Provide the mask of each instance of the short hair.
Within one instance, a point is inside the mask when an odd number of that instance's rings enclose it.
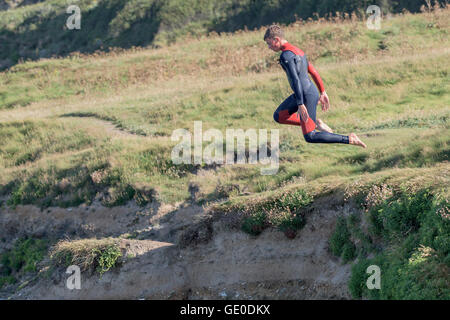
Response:
[[[278,38],[284,39],[284,34],[280,26],[276,25],[272,25],[270,26],[269,26],[265,33],[264,37],[264,41],[266,41],[268,39],[275,39],[275,37],[280,37]]]

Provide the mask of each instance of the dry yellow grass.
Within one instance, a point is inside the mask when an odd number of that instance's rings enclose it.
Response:
[[[60,240],[51,250],[50,257],[55,264],[65,266],[74,265],[78,266],[82,272],[92,270],[98,266],[100,257],[104,251],[113,248],[118,249],[119,240],[112,238],[106,238],[104,239],[97,239],[67,240]]]

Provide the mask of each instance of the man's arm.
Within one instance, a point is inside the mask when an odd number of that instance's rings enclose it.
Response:
[[[319,74],[312,64],[309,61],[308,63],[308,71],[311,75],[314,81],[319,89],[320,93],[322,94],[325,90],[323,82]]]
[[[327,111],[329,109],[330,105],[329,99],[327,94],[325,91],[324,85],[322,80],[316,69],[314,67],[309,61],[308,63],[308,72],[310,73],[320,92],[320,98],[319,100],[322,105],[322,109],[323,111]]]

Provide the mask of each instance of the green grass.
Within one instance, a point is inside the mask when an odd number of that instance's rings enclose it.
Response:
[[[276,54],[266,51],[265,45],[261,40],[264,29],[254,32],[248,32],[232,36],[210,36],[208,41],[179,41],[176,45],[152,51],[146,49],[143,55],[140,50],[112,53],[108,56],[118,60],[111,64],[105,59],[91,59],[77,54],[64,59],[41,59],[41,61],[18,64],[0,78],[0,109],[18,106],[27,106],[33,102],[70,96],[85,96],[91,92],[106,94],[127,87],[136,82],[154,83],[159,80],[167,80],[177,74],[192,74],[192,66],[196,66],[202,74],[233,73],[262,72],[278,68],[275,58]],[[389,51],[384,56],[398,57],[405,53],[429,52],[441,47],[448,34],[448,24],[445,14],[435,14],[398,17],[384,21],[382,32],[368,31],[364,22],[351,22],[332,24],[324,22],[305,26],[286,28],[286,34],[292,43],[308,43],[307,55],[310,60],[321,64],[341,62],[355,57],[360,60],[381,54],[377,46],[369,46],[374,35],[389,39]],[[92,28],[86,27],[79,32],[51,28],[39,31],[44,32],[46,41],[63,41],[72,40],[68,46],[75,46],[78,51],[94,46],[95,39],[88,40],[86,44],[81,44],[75,40],[95,37]],[[391,68],[389,73],[383,72],[359,79],[360,73],[355,78],[356,82],[394,85],[398,81],[412,76],[416,78],[415,68]],[[42,3],[36,5],[1,13],[5,18],[0,28],[19,23],[25,16],[39,13],[39,18],[43,17],[39,10],[46,5]],[[124,1],[114,0],[112,5],[101,12],[102,3],[98,2],[94,11],[106,16],[110,10],[120,8]],[[233,56],[238,40],[248,54],[243,52],[238,61]],[[52,0],[53,10],[62,10],[66,6],[59,0]],[[347,80],[353,77],[338,77],[337,84],[347,88]],[[221,61],[226,65],[230,63],[231,67],[217,72],[217,61]],[[190,10],[195,10],[185,3],[179,13],[188,14]],[[430,68],[423,64],[428,71],[441,70],[444,74],[449,72],[440,68]],[[104,28],[109,26],[97,23],[98,16],[93,28]],[[17,37],[13,40],[29,44],[29,40]],[[139,6],[135,8],[130,4],[123,9],[139,10]],[[147,32],[136,31],[131,34],[139,36]],[[173,0],[167,6],[175,4],[181,6],[178,1]],[[436,26],[432,28],[422,28],[430,23]],[[410,20],[420,21],[422,24],[411,24]],[[444,92],[445,86],[435,93]],[[128,34],[125,39],[133,41]],[[86,11],[90,6],[81,6]],[[146,28],[144,23],[137,28]],[[31,39],[40,39],[31,34]],[[176,16],[169,18],[176,22]],[[83,0],[87,3],[94,3],[89,0]],[[86,25],[92,22],[89,17]],[[98,31],[103,35],[109,32]],[[10,55],[6,49],[3,54]],[[166,72],[160,72],[162,66]],[[336,35],[329,39],[329,34]],[[190,53],[187,59],[185,52]],[[48,34],[57,33],[53,37]],[[139,18],[132,15],[131,19]],[[68,39],[58,39],[62,36]]]
[[[313,201],[313,197],[301,188],[297,190],[285,191],[264,197],[260,198],[251,199],[241,202],[239,201],[235,203],[228,201],[216,208],[216,212],[241,212],[240,221],[240,225],[242,230],[250,235],[257,236],[265,229],[269,227],[273,227],[277,228],[281,231],[289,238],[294,238],[299,230],[303,228],[306,222],[304,214],[304,209],[308,207]]]
[[[354,257],[355,249],[354,245],[350,239],[350,233],[348,229],[346,219],[342,217],[339,217],[336,225],[335,230],[331,237],[329,241],[329,246],[331,251],[335,256],[342,257],[344,263],[351,261]]]
[[[95,144],[95,139],[79,127],[67,122],[37,121],[25,121],[19,122],[0,123],[0,135],[5,138],[0,143],[0,162],[5,168],[17,166],[36,161],[50,154],[70,152],[89,148]]]
[[[347,218],[339,217],[335,231],[330,239],[330,248],[334,255],[342,256],[345,263],[354,259],[356,250],[358,254],[358,260],[353,264],[351,277],[349,283],[349,290],[354,298],[389,299],[450,299],[450,294],[448,273],[450,269],[450,253],[448,243],[450,232],[449,208],[448,202],[439,189],[431,190],[427,188],[412,193],[403,186],[398,191],[388,196],[379,197],[379,201],[373,203],[366,212],[366,219],[369,223],[367,230],[363,230],[357,215],[352,215]],[[368,276],[366,270],[369,265],[378,265],[381,270],[381,290],[367,289],[366,282]],[[366,196],[366,203],[361,203],[362,207],[367,206],[370,197]]]
[[[118,262],[118,260],[122,255],[121,251],[120,250],[117,246],[111,245],[102,250],[98,249],[94,249],[92,253],[97,255],[97,264],[98,262],[97,272],[101,275],[108,271],[112,268],[116,266]]]
[[[152,101],[148,97],[128,99],[119,103],[108,103],[95,107],[95,111],[52,111],[52,106],[48,111],[53,119],[36,121],[29,118],[22,124],[17,120],[2,125],[3,134],[12,137],[2,149],[1,158],[4,168],[9,170],[2,176],[3,194],[15,194],[14,204],[27,203],[39,203],[38,197],[21,196],[20,181],[51,175],[50,180],[38,178],[44,185],[44,193],[53,199],[58,192],[47,192],[64,179],[70,179],[77,172],[90,174],[100,167],[119,167],[122,188],[118,192],[119,201],[111,200],[112,205],[123,203],[122,199],[133,199],[132,192],[126,192],[127,185],[143,184],[156,190],[160,201],[180,201],[189,197],[186,186],[194,176],[196,169],[191,166],[174,166],[169,159],[173,141],[163,144],[159,141],[149,149],[130,135],[112,140],[108,131],[102,129],[103,124],[94,122],[98,119],[116,127],[117,131],[151,138],[170,137],[173,128],[186,128],[192,132],[194,120],[203,120],[203,132],[210,128],[216,128],[224,132],[227,127],[250,128],[266,128],[269,122],[271,128],[280,128],[281,153],[279,174],[272,176],[258,175],[259,165],[244,168],[225,167],[219,168],[217,182],[220,176],[226,176],[230,183],[238,185],[240,190],[248,188],[250,192],[259,192],[279,187],[297,177],[312,180],[331,175],[358,175],[364,172],[374,172],[393,167],[416,167],[429,166],[448,159],[447,113],[444,105],[449,94],[442,96],[439,104],[423,106],[419,97],[406,107],[377,107],[376,99],[363,108],[349,107],[337,97],[333,103],[335,107],[327,114],[318,114],[339,134],[357,130],[365,133],[362,137],[369,145],[369,150],[365,150],[333,145],[324,152],[322,146],[305,144],[297,128],[274,124],[271,116],[279,98],[271,97],[271,92],[288,92],[286,84],[276,90],[271,90],[270,83],[265,83],[266,75],[256,76],[258,85],[254,89],[238,79],[232,93],[226,94],[222,89],[198,94],[194,93],[182,99],[182,104],[164,102],[160,107],[157,98]],[[83,192],[73,204],[91,201],[98,189]],[[89,181],[74,182],[75,188],[89,189]],[[92,169],[76,168],[85,160],[92,164]],[[342,68],[335,73],[342,78],[349,77],[347,70]],[[213,192],[205,190],[204,200],[211,199]],[[361,65],[361,73],[372,71],[375,66],[365,70],[366,66]],[[68,154],[64,159],[54,159],[57,154]],[[29,168],[19,168],[24,164],[28,165],[37,163]],[[20,113],[10,112],[13,117],[20,117]],[[42,128],[44,123],[49,123],[51,127]],[[392,93],[404,89],[392,88]],[[344,119],[347,113],[353,114],[350,118]],[[244,101],[238,97],[245,97],[245,105],[240,106]],[[334,91],[331,77],[330,91]],[[117,188],[115,181],[109,187]],[[417,60],[417,65],[422,64],[422,60]],[[392,66],[385,66],[387,72]]]
[[[0,256],[0,289],[6,284],[15,284],[21,276],[28,273],[36,273],[38,271],[38,265],[43,259],[47,253],[49,243],[47,240],[30,238],[21,238],[15,242],[12,248],[1,253]]]

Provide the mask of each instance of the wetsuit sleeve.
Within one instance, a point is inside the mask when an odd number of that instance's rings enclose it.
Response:
[[[297,105],[301,105],[305,103],[304,102],[303,92],[300,80],[298,76],[296,67],[296,63],[294,59],[295,55],[291,57],[282,57],[281,59],[281,63],[287,74],[288,79],[295,94],[296,100]]]
[[[320,93],[323,93],[325,90],[323,82],[318,72],[317,71],[309,61],[308,63],[308,71],[311,75],[314,81],[319,89]]]

